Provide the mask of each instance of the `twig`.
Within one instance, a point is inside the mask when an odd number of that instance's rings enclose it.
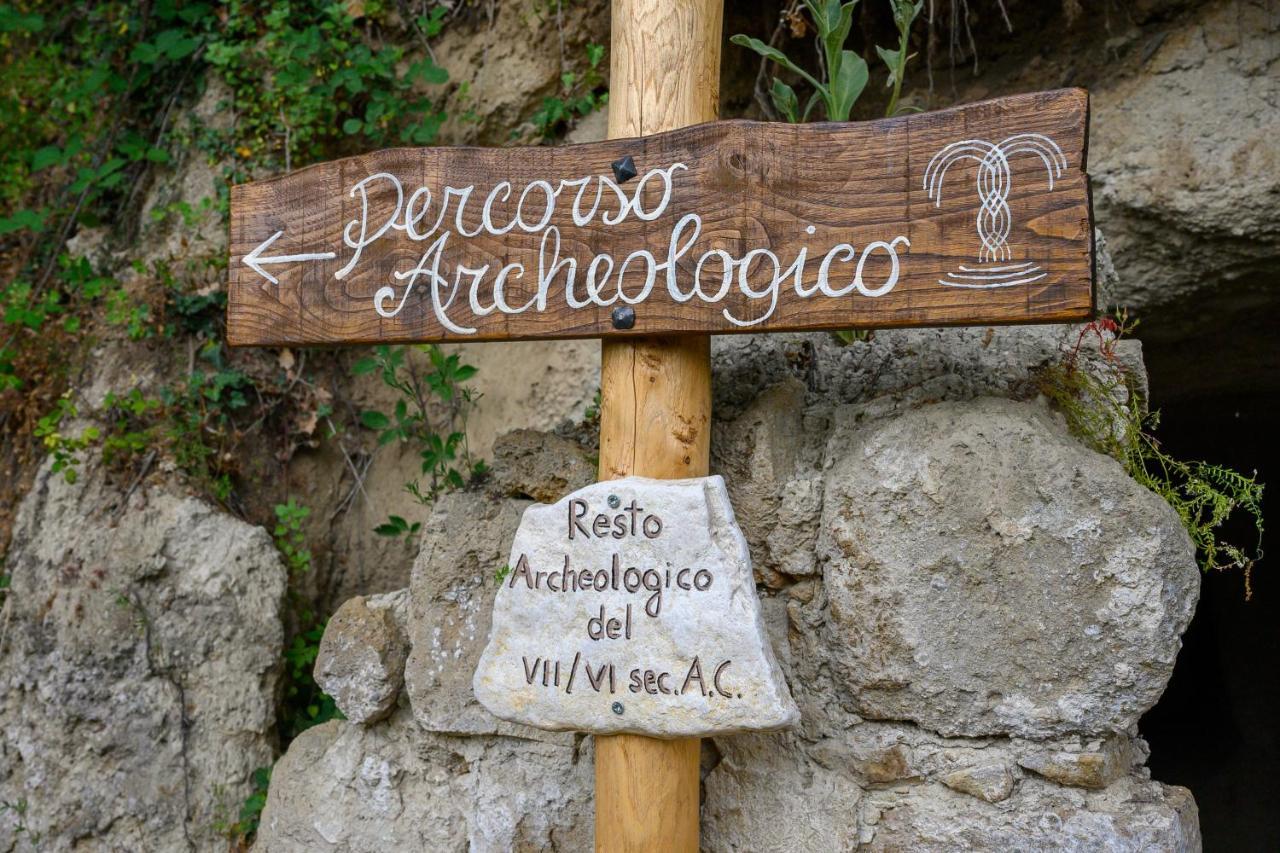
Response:
[[[754,97],[764,116],[771,121],[779,121],[781,117],[773,106],[771,98],[766,87],[768,60],[761,57],[753,89]],[[776,47],[790,17],[797,13],[800,0],[791,0],[790,4],[780,12],[778,21],[772,33],[768,43],[770,47]]]
[[[139,470],[125,494],[123,499],[113,514],[113,519],[118,519],[123,513],[132,495],[138,487],[148,472],[156,457],[157,453],[156,449],[151,449],[144,458]]]
[[[363,495],[367,503],[372,502],[364,488],[364,481],[373,460],[373,454],[362,453],[362,467],[358,469],[342,442],[338,441],[338,445],[346,463],[354,478],[354,484],[347,494],[334,510],[329,517],[328,522],[332,523],[337,516],[348,509],[358,492]],[[337,431],[330,418],[326,418],[326,424],[329,426],[331,433]]]

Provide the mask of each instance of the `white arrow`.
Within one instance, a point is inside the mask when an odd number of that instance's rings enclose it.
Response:
[[[268,264],[278,264],[301,261],[316,260],[328,260],[336,257],[336,253],[332,252],[314,253],[307,253],[288,255],[262,256],[262,252],[275,242],[284,232],[278,231],[242,258],[244,263],[267,280],[272,284],[278,284],[278,279],[266,271],[263,267]]]

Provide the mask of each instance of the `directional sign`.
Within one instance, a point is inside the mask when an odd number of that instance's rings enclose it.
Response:
[[[330,260],[336,257],[336,252],[320,252],[270,256],[262,255],[265,250],[279,239],[284,231],[278,231],[242,258],[244,263],[272,284],[278,284],[279,280],[264,268],[269,265],[276,265],[306,261],[325,260]]]
[[[1093,242],[1086,162],[1087,94],[1065,89],[874,122],[796,125],[722,121],[643,138],[555,148],[491,149],[463,148],[394,149],[333,162],[232,189],[228,337],[237,345],[529,339],[622,335],[1070,321],[1089,317],[1093,306]]]

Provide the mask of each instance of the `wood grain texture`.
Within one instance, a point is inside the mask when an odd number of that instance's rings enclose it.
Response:
[[[600,462],[599,479],[604,480],[634,475],[664,479],[675,479],[706,476],[709,472],[709,451],[711,404],[710,339],[704,334],[625,340],[605,340],[602,347]]]
[[[595,738],[596,784],[596,825],[595,850],[599,853],[697,853],[699,846],[699,772],[700,738],[662,740],[636,735],[613,735]]]
[[[393,149],[310,167],[294,174],[232,189],[228,321],[232,344],[300,344],[517,339],[1071,321],[1089,317],[1093,306],[1093,241],[1085,158],[1088,96],[1080,89],[1008,97],[943,111],[862,123],[792,125],[729,121],[655,133],[664,123],[692,120],[715,108],[705,92],[678,108],[654,96],[681,86],[710,85],[707,69],[692,61],[657,69],[651,46],[639,45],[613,64],[637,63],[633,73],[654,69],[632,93],[611,94],[611,129],[650,136],[557,148],[491,149],[461,148]],[[649,222],[632,214],[610,227],[599,220],[624,205],[607,184],[587,184],[582,211],[602,192],[600,215],[579,227],[570,213],[578,187],[560,182],[611,174],[609,163],[630,153],[640,172],[670,169],[670,203]],[[618,269],[632,251],[648,250],[658,271],[629,331],[614,330],[610,313],[619,304],[616,273],[605,277],[606,261],[597,261],[601,285],[596,302],[573,308],[568,304],[566,263],[540,288],[539,258],[549,270],[554,257],[543,241],[553,227],[560,240],[558,259],[574,259],[574,298],[586,301],[585,277],[593,260],[606,255]],[[396,189],[386,178],[370,180],[366,216],[353,186],[379,172],[395,175],[406,200],[421,186],[433,194],[417,229],[427,231],[444,212],[439,231],[418,242],[396,227],[368,245],[345,278],[335,276],[356,254],[343,240],[344,228],[364,221],[371,235],[396,209]],[[557,191],[547,228],[493,235],[481,228],[483,203],[504,180],[512,184],[509,199],[496,195],[489,222],[500,228],[512,222],[523,190],[540,179]],[[519,314],[496,310],[479,317],[471,309],[472,282],[481,311],[492,305],[499,270],[510,264],[502,295],[509,306],[520,307],[542,292],[546,300]],[[698,216],[699,235],[671,264],[675,296],[666,269],[677,223],[689,213]],[[620,184],[648,212],[660,206],[664,178]],[[276,262],[262,268],[279,282],[273,285],[244,261],[279,231],[259,260],[332,252],[334,258]],[[649,262],[638,256],[628,266],[622,289],[631,300],[643,292]],[[544,190],[533,188],[522,210],[522,224],[536,226],[546,208]],[[440,289],[427,286],[428,250],[443,232],[450,233],[439,252]],[[792,269],[800,258],[799,289],[811,292],[831,251],[828,292],[798,297]],[[697,276],[704,295],[715,296],[724,278],[725,252],[730,260],[729,288],[718,302],[690,295]],[[930,162],[947,149],[962,155],[928,182]],[[675,20],[691,26],[694,4],[676,4]],[[395,316],[379,316],[374,295],[387,286],[393,289],[383,308]],[[464,206],[444,188],[474,188]],[[873,297],[891,279],[893,254],[901,267],[892,287]],[[402,274],[423,268],[410,293]],[[862,288],[850,287],[862,262]],[[433,307],[432,290],[448,308]]]
[[[602,341],[600,479],[607,480],[633,474],[658,478],[705,476],[709,471],[711,400],[710,338],[705,335],[608,339]],[[643,135],[713,120],[717,117],[722,13],[722,0],[614,0],[612,26],[610,136]],[[698,852],[700,819],[699,776],[700,738],[660,740],[634,734],[595,738],[596,811],[594,848],[601,853]]]

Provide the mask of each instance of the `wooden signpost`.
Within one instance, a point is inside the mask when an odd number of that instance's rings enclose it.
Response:
[[[493,340],[1071,320],[1084,317],[1090,306],[1091,237],[1083,154],[1087,98],[1082,90],[1060,90],[869,123],[789,125],[738,121],[710,123],[640,138],[556,148],[503,149],[393,149],[329,163],[233,189],[231,236],[230,316],[234,344]]]
[[[793,126],[716,120],[722,10],[720,0],[613,0],[609,141],[577,146],[499,150],[465,148],[397,149],[316,165],[292,174],[232,188],[227,336],[234,345],[302,345],[591,337],[603,338],[600,478],[698,479],[708,474],[711,392],[709,333],[1054,322],[1088,319],[1093,310],[1094,254],[1086,154],[1088,99],[1081,89],[1038,93],[874,122]],[[545,725],[596,730],[596,849],[612,851],[698,850],[699,734],[717,730],[693,723],[596,726],[572,708],[556,708],[553,690],[537,699]],[[749,723],[762,727],[785,724],[787,696]],[[606,632],[624,627],[581,623],[575,602],[565,600],[567,625]],[[495,671],[477,674],[479,693],[510,675]],[[523,714],[490,691],[486,699],[502,713]],[[680,698],[729,702],[727,696],[683,691]]]

